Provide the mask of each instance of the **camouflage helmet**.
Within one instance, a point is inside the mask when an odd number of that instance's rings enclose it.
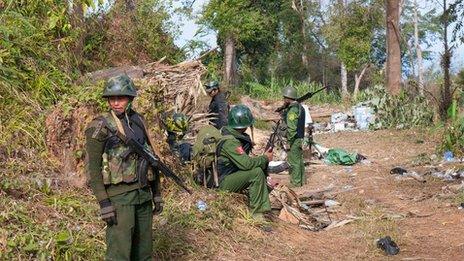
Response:
[[[297,89],[292,86],[286,86],[282,91],[282,93],[283,97],[288,98],[294,100],[296,100],[298,98],[297,93]]]
[[[209,92],[219,88],[219,84],[218,81],[211,81],[204,84],[205,89]]]
[[[132,80],[125,74],[124,74],[109,79],[105,85],[105,86],[102,97],[105,98],[113,96],[126,96],[135,97],[137,96],[137,92],[134,84]]]
[[[168,131],[177,133],[181,133],[183,134],[187,132],[188,128],[188,118],[185,114],[181,113],[175,113],[166,119],[166,127]]]
[[[253,125],[254,123],[254,119],[250,109],[246,106],[241,104],[234,106],[230,111],[228,115],[228,126],[235,129],[241,129],[249,127]]]

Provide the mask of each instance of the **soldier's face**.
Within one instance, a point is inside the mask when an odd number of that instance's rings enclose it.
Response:
[[[129,97],[125,96],[112,96],[108,98],[108,102],[110,107],[115,113],[120,114],[124,113],[127,106],[130,100]]]
[[[208,95],[211,97],[214,97],[218,92],[220,90],[217,89],[215,89],[209,92],[208,91]]]

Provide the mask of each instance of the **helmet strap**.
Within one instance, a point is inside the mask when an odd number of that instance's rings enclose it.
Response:
[[[128,113],[132,108],[132,104],[133,98],[130,98],[130,99],[125,109],[125,113]]]

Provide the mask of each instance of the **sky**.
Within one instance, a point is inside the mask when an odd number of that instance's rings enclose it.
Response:
[[[191,40],[195,39],[197,40],[201,40],[207,43],[210,48],[213,48],[217,46],[216,40],[216,36],[215,32],[211,31],[206,35],[202,37],[196,34],[200,27],[195,23],[194,19],[190,20],[181,19],[178,17],[174,17],[174,22],[178,22],[182,24],[180,28],[181,32],[181,35],[175,39],[175,43],[177,46],[182,48],[184,46]],[[198,15],[202,8],[209,0],[196,0],[193,6],[194,16]],[[175,8],[181,4],[177,1],[173,4]],[[198,54],[190,54],[189,56],[195,57]]]

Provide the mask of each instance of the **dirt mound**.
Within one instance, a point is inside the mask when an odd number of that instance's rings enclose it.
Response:
[[[58,107],[49,114],[46,119],[46,141],[50,152],[54,156],[61,167],[61,173],[70,181],[72,185],[79,186],[84,186],[85,180],[81,172],[83,171],[84,145],[84,128],[95,116],[97,112],[96,108],[93,106],[79,106],[69,112],[63,111],[61,107]]]

